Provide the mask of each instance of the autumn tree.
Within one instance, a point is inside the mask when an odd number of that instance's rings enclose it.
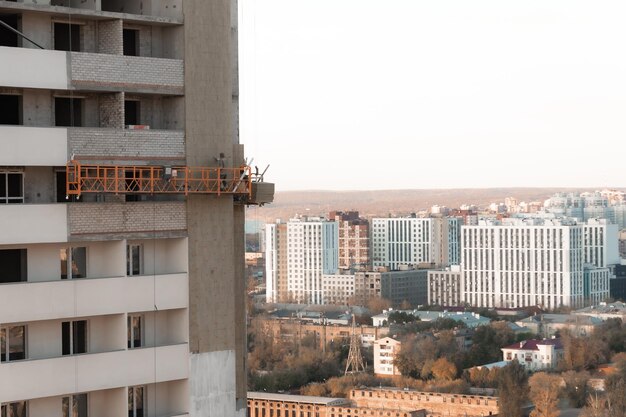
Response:
[[[509,417],[522,417],[523,413],[522,409],[526,403],[528,392],[528,377],[525,368],[515,360],[504,367],[498,372],[498,381],[499,401],[498,405],[499,411],[499,415]]]
[[[587,403],[588,397],[588,391],[587,384],[590,377],[589,373],[585,371],[582,372],[568,371],[561,374],[565,384],[564,393],[569,400],[571,405],[574,407],[579,408],[583,407]]]
[[[581,412],[580,417],[608,417],[608,411],[606,405],[605,399],[596,392],[594,394],[589,394],[586,405]]]
[[[440,358],[435,361],[432,367],[432,373],[434,377],[438,380],[447,380],[449,381],[455,379],[457,374],[457,370],[456,366],[445,358]]]
[[[559,377],[555,375],[539,372],[530,377],[529,382],[530,392],[529,396],[536,408],[531,412],[530,417],[558,417],[560,414],[558,407],[559,396],[561,391],[561,381]]]

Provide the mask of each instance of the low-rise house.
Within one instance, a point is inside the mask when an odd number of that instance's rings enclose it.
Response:
[[[401,347],[401,342],[390,337],[384,337],[386,338],[379,339],[374,342],[374,354],[373,358],[374,364],[374,374],[382,376],[393,376],[402,375],[394,364],[395,357]]]
[[[528,370],[533,371],[552,369],[556,367],[559,361],[563,358],[564,352],[563,346],[560,339],[546,339],[540,340],[536,339],[532,339],[513,344],[505,347],[501,349],[503,353],[503,360],[509,362],[516,360]]]
[[[591,316],[572,314],[537,314],[516,322],[517,325],[525,327],[531,332],[545,338],[549,338],[553,336],[558,332],[562,330],[567,330],[572,334],[578,337],[592,334],[595,328],[601,325],[603,321],[599,318]]]
[[[595,317],[600,319],[605,320],[613,318],[618,318],[625,322],[626,322],[626,303],[622,302],[616,302],[610,303],[602,302],[597,305],[595,305],[578,310],[574,311],[573,314],[578,315],[588,316]]]
[[[459,322],[463,322],[467,328],[472,328],[489,324],[491,320],[488,318],[481,316],[477,313],[457,311],[431,311],[409,310],[396,310],[391,309],[387,310],[384,310],[383,313],[373,316],[372,318],[374,326],[384,326],[388,325],[389,319],[389,315],[395,312],[406,313],[414,316],[425,322],[432,321],[442,318],[452,319]]]

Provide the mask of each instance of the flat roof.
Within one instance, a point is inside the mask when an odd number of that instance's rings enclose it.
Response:
[[[301,403],[324,405],[338,405],[349,404],[349,400],[342,398],[333,398],[313,396],[282,394],[262,392],[247,392],[248,399],[256,400],[277,401]]]

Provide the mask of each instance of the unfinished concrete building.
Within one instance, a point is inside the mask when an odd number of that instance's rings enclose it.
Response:
[[[77,417],[244,416],[246,411],[245,349],[244,206],[251,201],[251,178],[238,137],[237,42],[237,0],[0,0],[0,160],[0,415],[16,417],[71,416]]]

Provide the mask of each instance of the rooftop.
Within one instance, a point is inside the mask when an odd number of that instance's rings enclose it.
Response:
[[[540,340],[536,339],[532,339],[509,345],[501,349],[522,350],[539,350],[539,346],[553,345],[557,349],[562,349],[563,347],[560,339],[546,339]]]
[[[247,398],[253,400],[279,401],[301,403],[336,406],[343,405],[348,405],[350,404],[348,400],[341,398],[332,398],[313,396],[294,395],[286,394],[281,394],[262,392],[247,392]]]

